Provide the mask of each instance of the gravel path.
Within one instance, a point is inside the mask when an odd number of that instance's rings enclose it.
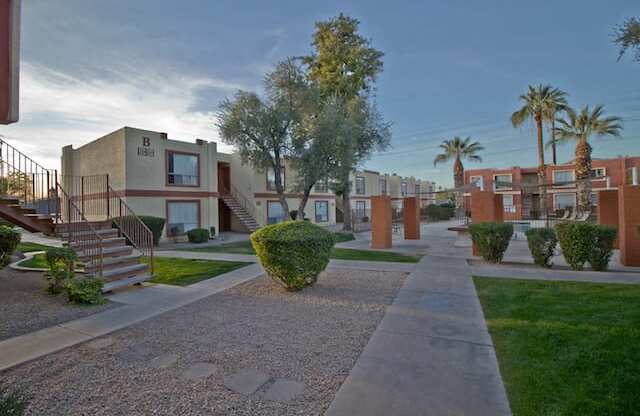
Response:
[[[42,415],[319,415],[325,411],[404,281],[406,273],[348,270],[334,270],[323,273],[316,286],[297,293],[288,293],[264,276],[89,343],[77,346],[10,370],[2,374],[3,381],[12,386],[24,386],[33,398],[28,415]],[[235,375],[256,371],[267,376],[268,381],[248,396],[235,392],[222,385]],[[282,379],[286,381],[280,385],[292,382],[303,383],[304,390],[290,401],[266,400],[271,388]],[[198,379],[193,373],[211,373],[208,377]],[[184,372],[195,364],[199,364],[198,371]]]
[[[0,271],[0,340],[24,334],[65,322],[84,317],[117,306],[114,302],[96,306],[80,306],[69,304],[64,295],[53,296],[46,293],[44,289],[46,285],[42,272],[20,272],[5,268]]]

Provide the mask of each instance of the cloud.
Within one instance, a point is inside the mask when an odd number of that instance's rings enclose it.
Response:
[[[49,167],[58,167],[62,146],[69,144],[81,145],[124,126],[138,127],[150,130],[167,132],[171,139],[191,141],[196,138],[219,141],[215,124],[215,111],[220,100],[238,89],[252,89],[244,85],[215,78],[190,76],[175,72],[160,73],[148,70],[143,72],[131,67],[109,68],[109,77],[79,77],[44,66],[23,62],[21,70],[21,120],[16,124],[0,127],[0,133],[17,147]],[[221,151],[230,151],[228,146],[220,144]],[[208,103],[204,102],[203,93]]]

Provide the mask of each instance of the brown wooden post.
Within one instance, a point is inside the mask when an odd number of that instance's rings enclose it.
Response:
[[[624,266],[640,266],[640,237],[638,228],[640,224],[640,186],[627,185],[619,187],[618,194],[619,230],[620,260]]]
[[[420,240],[420,217],[419,198],[415,197],[405,197],[403,200],[403,211],[404,233],[405,239],[410,240]]]
[[[618,190],[603,190],[598,192],[597,218],[599,224],[613,227],[617,229],[619,228],[619,218],[618,195]],[[619,249],[619,236],[614,243],[614,248]]]
[[[375,196],[371,198],[372,214],[372,248],[381,249],[392,247],[392,215],[391,200],[389,196],[383,195],[379,196]]]

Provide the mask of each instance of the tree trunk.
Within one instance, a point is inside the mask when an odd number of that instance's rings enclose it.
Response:
[[[547,210],[547,201],[546,178],[546,171],[544,150],[543,127],[542,114],[536,114],[535,119],[537,131],[538,156],[539,160],[538,171],[538,180],[540,199],[539,209],[541,218],[547,218],[548,213]]]
[[[286,199],[285,190],[282,184],[282,167],[278,152],[275,156],[274,173],[275,185],[278,198],[282,208],[285,221],[289,220],[290,216],[288,204]]]
[[[576,146],[575,153],[575,165],[577,196],[577,210],[582,213],[589,211],[591,208],[591,183],[590,179],[591,163],[591,155],[592,149],[589,143],[585,139],[581,139]]]
[[[305,210],[313,185],[311,185],[305,189],[301,198],[300,201],[297,213],[296,219],[304,219],[304,214]]]
[[[555,132],[555,116],[553,117],[551,121],[551,133],[552,153],[552,157],[553,165],[557,165],[557,148]]]
[[[461,215],[462,213],[464,202],[464,191],[461,189],[464,185],[464,167],[461,161],[459,156],[457,156],[454,165],[454,187],[456,188],[455,193],[455,202],[457,214]]]
[[[343,231],[352,231],[351,220],[350,194],[350,189],[345,189],[342,195],[343,201],[342,199],[343,213]]]

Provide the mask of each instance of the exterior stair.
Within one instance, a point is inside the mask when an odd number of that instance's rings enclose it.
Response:
[[[52,215],[37,214],[35,209],[27,207],[21,203],[17,197],[9,196],[0,196],[0,217],[31,232],[42,232],[50,236],[54,231],[54,224]]]
[[[251,215],[247,209],[243,207],[241,203],[234,196],[230,194],[222,194],[220,198],[222,199],[225,204],[231,211],[250,232],[254,232],[260,227],[258,223],[255,218]]]
[[[126,238],[119,236],[119,230],[112,227],[110,222],[91,222],[94,231],[82,231],[73,233],[75,241],[68,245],[76,251],[81,262],[88,260],[89,255],[85,250],[102,245],[102,278],[105,283],[102,291],[108,292],[120,287],[141,283],[153,277],[149,270],[149,265],[141,261],[142,255],[131,246],[126,244]],[[56,229],[60,237],[68,239],[70,230],[67,224],[60,224]],[[85,267],[85,276],[98,277],[98,266],[94,264]],[[96,233],[101,240],[95,239]]]

